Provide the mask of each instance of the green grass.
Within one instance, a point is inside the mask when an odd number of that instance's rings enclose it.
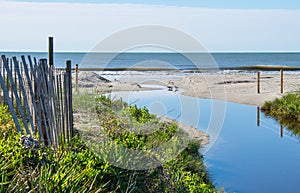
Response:
[[[93,152],[81,138],[79,135],[75,136],[70,143],[60,147],[55,150],[48,147],[42,147],[38,150],[32,149],[25,149],[20,142],[20,134],[17,133],[11,117],[8,112],[7,107],[0,105],[0,121],[1,125],[0,132],[0,192],[208,192],[216,192],[214,186],[210,183],[206,168],[203,163],[203,156],[199,153],[200,143],[197,141],[190,141],[186,148],[173,159],[165,161],[162,166],[145,170],[131,170],[119,168],[107,162],[105,158],[100,155]],[[139,109],[135,106],[130,107],[121,101],[113,102],[104,97],[99,97],[80,95],[75,98],[75,110],[83,105],[88,105],[88,108],[94,108],[100,118],[100,122],[108,136],[120,145],[130,149],[138,150],[158,147],[165,142],[174,140],[174,135],[178,133],[185,135],[175,124],[167,124],[159,121],[155,116],[150,114],[146,108]],[[155,131],[147,135],[137,132],[127,131],[129,125],[133,125],[137,128],[147,125],[151,125],[157,127]],[[91,100],[95,102],[96,106],[90,103]],[[174,151],[174,146],[169,151]]]
[[[300,137],[300,93],[298,92],[299,93],[288,94],[281,98],[282,99],[277,99],[273,101],[269,101],[264,104],[262,108],[262,110],[266,115],[274,118],[279,121],[282,125],[287,127],[287,129],[291,131],[294,135],[296,135]]]

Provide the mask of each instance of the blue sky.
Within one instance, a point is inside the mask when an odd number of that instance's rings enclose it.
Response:
[[[0,0],[0,14],[1,26],[6,26],[4,30],[0,30],[0,51],[47,51],[47,36],[55,36],[55,51],[90,51],[102,40],[121,30],[136,26],[147,25],[160,25],[174,28],[188,34],[196,39],[210,51],[237,51],[241,52],[248,51],[300,51],[300,1],[292,0],[281,1],[277,0],[260,1],[256,0],[201,0],[179,1],[147,0],[141,1],[135,0],[123,1],[119,0],[109,1],[100,0],[74,1],[69,0],[59,1],[46,1]]]

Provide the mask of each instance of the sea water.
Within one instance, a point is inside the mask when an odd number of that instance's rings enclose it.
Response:
[[[289,66],[300,67],[300,53],[210,53],[186,53],[182,54],[178,53],[104,53],[94,53],[78,52],[74,53],[70,52],[59,52],[54,54],[55,66],[58,67],[65,67],[66,60],[71,60],[74,68],[75,64],[77,64],[82,68],[129,68],[136,67],[153,68],[157,69],[162,68],[167,68],[171,67],[177,69],[184,70],[202,68],[213,68],[217,67],[222,69],[240,67],[261,65],[276,66]],[[39,59],[48,57],[46,52],[0,52],[0,55],[5,55],[8,57],[17,56],[19,59],[21,55],[30,55]]]

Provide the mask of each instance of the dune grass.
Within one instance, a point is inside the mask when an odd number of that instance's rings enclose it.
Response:
[[[262,110],[266,115],[274,118],[279,121],[282,125],[287,127],[287,129],[291,131],[296,136],[300,137],[300,92],[296,92],[298,93],[291,93],[284,96],[282,98],[267,102],[263,105]]]
[[[215,188],[210,182],[204,165],[202,156],[199,152],[200,144],[198,141],[191,141],[185,150],[183,151],[175,158],[166,162],[160,167],[144,170],[130,170],[119,168],[111,164],[97,154],[91,151],[79,135],[75,136],[70,143],[55,149],[50,147],[26,148],[20,142],[20,134],[16,132],[15,126],[6,106],[1,105],[0,108],[0,175],[0,192],[208,192],[216,192]],[[163,125],[164,128],[151,135],[144,137],[137,134],[123,130],[119,116],[114,116],[110,109],[95,109],[102,118],[102,122],[108,132],[114,140],[125,147],[136,149],[143,149],[144,147],[155,146],[162,142],[169,140],[178,129],[177,125],[159,123],[153,115],[149,114],[147,109],[139,109],[134,106],[130,107],[119,102],[116,107],[122,106],[123,110],[121,112],[131,116],[137,124],[153,123]],[[95,102],[99,103],[100,100],[103,103],[112,104],[112,102],[105,98],[97,98]],[[94,100],[93,97],[81,96],[81,99]]]

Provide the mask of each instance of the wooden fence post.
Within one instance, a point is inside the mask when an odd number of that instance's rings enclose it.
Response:
[[[79,68],[78,70],[78,64],[76,64],[75,75],[75,85],[76,83],[75,88],[76,94],[78,91],[78,72]]]
[[[50,68],[52,68],[54,64],[54,46],[53,37],[49,37],[49,45],[48,56],[49,64]]]
[[[281,86],[281,88],[280,91],[282,95],[284,91],[284,82],[283,73],[283,69],[281,69],[280,72]]]
[[[68,103],[68,120],[70,132],[70,137],[72,137],[74,136],[73,129],[73,117],[72,100],[72,74],[71,61],[69,60],[67,61],[66,62],[66,71],[67,89],[68,99],[67,97]]]
[[[261,77],[259,70],[257,73],[257,93],[260,94],[260,75]]]

